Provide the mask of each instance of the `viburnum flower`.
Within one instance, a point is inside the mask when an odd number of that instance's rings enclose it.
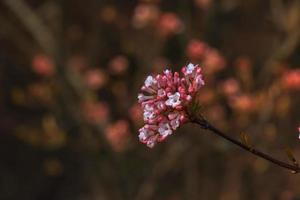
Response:
[[[162,73],[154,76],[148,76],[141,88],[141,92],[138,96],[138,101],[142,107],[145,125],[139,129],[139,140],[151,148],[155,146],[159,142],[164,140],[183,124],[189,122],[199,125],[203,129],[207,130],[216,135],[259,157],[275,164],[281,167],[289,170],[293,173],[300,173],[300,166],[290,151],[287,151],[287,155],[292,163],[282,161],[253,147],[249,142],[247,134],[242,134],[242,141],[233,138],[217,128],[208,121],[202,114],[196,97],[199,90],[204,84],[202,73],[202,69],[198,65],[190,64],[181,68],[182,76],[177,72],[166,70]],[[249,100],[246,98],[248,107]],[[298,129],[300,135],[300,126]]]
[[[169,70],[166,70],[161,74],[154,76],[148,76],[145,81],[141,89],[141,92],[138,96],[138,100],[144,110],[143,115],[145,124],[139,131],[139,140],[144,143],[149,147],[153,147],[157,142],[161,142],[174,132],[178,128],[189,120],[188,118],[187,107],[195,96],[198,91],[204,84],[201,67],[190,63],[186,66],[182,67],[182,76],[177,72],[173,72]]]

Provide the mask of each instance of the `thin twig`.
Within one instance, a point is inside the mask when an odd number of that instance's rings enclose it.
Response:
[[[276,63],[276,61],[280,61],[283,60],[288,57],[294,52],[298,45],[300,40],[300,26],[296,26],[291,30],[287,33],[286,37],[276,48],[275,47],[273,52],[270,56],[266,61],[263,68],[260,73],[258,78],[259,82],[263,83],[267,83],[269,82],[271,78],[270,73],[275,68],[274,63]],[[295,0],[292,6],[299,9],[300,7],[300,2]],[[276,12],[280,12],[282,17],[286,17],[283,13],[282,15],[283,11],[278,11]],[[282,9],[282,6],[280,1],[276,2],[279,4],[280,9]],[[274,2],[277,0],[274,0],[273,4],[274,6]],[[284,18],[283,21],[287,19],[285,18]]]
[[[44,23],[40,18],[24,1],[20,0],[4,0],[3,3],[12,10],[12,11],[26,27],[29,30],[33,37],[43,49],[43,50],[51,55],[53,55],[56,49],[55,42],[56,41],[53,35],[50,30]]]
[[[232,138],[221,131],[212,125],[206,120],[202,118],[200,119],[195,119],[191,122],[193,122],[200,125],[203,128],[209,130],[219,136],[242,148],[243,149],[257,156],[262,158],[279,166],[290,170],[294,173],[299,173],[300,171],[300,167],[296,165],[292,165],[285,162],[279,160],[271,156],[256,149],[251,146],[248,146],[239,141]]]

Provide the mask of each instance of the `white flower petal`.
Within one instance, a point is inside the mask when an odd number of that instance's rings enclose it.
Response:
[[[173,130],[176,130],[180,125],[180,118],[178,117],[176,118],[170,122],[170,124]]]
[[[157,93],[157,94],[159,97],[163,97],[167,94],[166,93],[164,89],[159,89]]]
[[[155,85],[157,83],[156,78],[155,80],[152,76],[148,76],[145,81],[145,86],[148,87]]]
[[[158,131],[160,135],[164,137],[172,134],[172,130],[169,124],[167,123],[161,123],[160,122]]]
[[[166,105],[170,106],[175,107],[181,104],[180,98],[180,94],[181,93],[178,92],[174,93],[175,94],[169,96],[168,100],[166,101]]]
[[[187,66],[186,71],[187,74],[192,74],[196,66],[191,63],[190,62]]]

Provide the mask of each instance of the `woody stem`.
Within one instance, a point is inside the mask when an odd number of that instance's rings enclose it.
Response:
[[[196,118],[193,119],[192,122],[197,124],[201,126],[202,128],[206,129],[232,143],[253,154],[259,157],[275,164],[283,168],[285,168],[292,171],[294,173],[299,173],[300,171],[300,167],[296,163],[293,165],[290,164],[279,160],[269,155],[254,148],[250,146],[248,146],[237,140],[233,138],[232,138],[221,131],[208,122],[208,121],[201,117],[200,119]]]

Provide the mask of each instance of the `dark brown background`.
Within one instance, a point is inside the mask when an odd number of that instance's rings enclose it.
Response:
[[[225,68],[205,75],[206,85],[199,99],[203,106],[203,113],[217,126],[237,138],[241,132],[246,133],[256,147],[288,162],[284,149],[288,146],[293,149],[296,158],[300,158],[300,146],[297,129],[300,123],[299,112],[299,81],[292,87],[288,85],[288,72],[299,72],[300,2],[296,0],[194,0],[117,0],[55,1],[45,0],[1,0],[0,6],[0,199],[45,200],[160,199],[176,200],[211,199],[234,200],[240,199],[259,200],[277,199],[282,200],[300,199],[300,177],[251,155],[193,125],[185,125],[165,142],[150,150],[137,141],[138,129],[143,124],[132,116],[132,107],[135,103],[138,90],[147,74],[162,71],[165,62],[174,71],[190,61],[186,48],[192,39],[201,40],[217,50],[226,62]],[[251,98],[251,105],[234,106],[222,91],[224,81],[231,77],[239,83],[241,94]],[[158,26],[161,14],[172,12],[181,22],[181,31],[174,30],[166,35],[159,34],[164,27]],[[151,13],[152,19],[144,27],[136,27],[133,22],[137,8],[141,6],[151,6],[159,11],[157,15]],[[84,82],[86,72],[100,68],[105,83],[95,89],[87,88]],[[53,63],[50,67],[50,74],[42,75],[34,71],[33,64],[37,55]],[[83,104],[91,102],[101,102],[102,107],[92,107],[90,113],[98,109],[102,118],[93,121],[86,117]],[[127,63],[123,71],[117,72],[111,69],[111,60],[121,54]],[[109,129],[120,120],[124,124],[114,129],[112,138],[108,137]],[[247,65],[244,72],[241,60]],[[204,72],[210,68],[203,65]]]

